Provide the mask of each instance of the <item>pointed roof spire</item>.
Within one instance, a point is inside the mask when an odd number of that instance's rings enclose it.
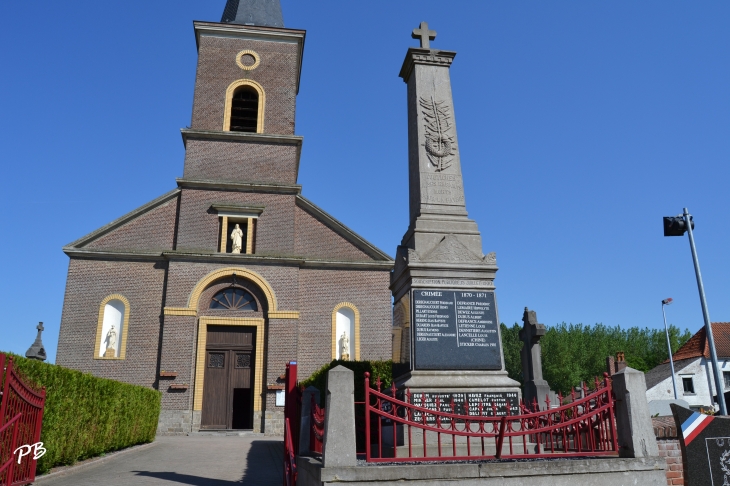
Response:
[[[284,28],[284,24],[280,0],[227,0],[221,21],[223,23],[230,23],[248,25],[276,27]]]

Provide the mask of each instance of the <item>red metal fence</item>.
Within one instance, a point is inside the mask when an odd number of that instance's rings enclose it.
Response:
[[[296,455],[298,454],[301,413],[301,406],[302,394],[300,389],[297,385],[297,363],[293,361],[286,364],[285,383],[284,431],[284,486],[296,486],[297,474]]]
[[[315,398],[314,393],[311,396],[310,423],[311,424],[310,431],[310,452],[322,454],[323,448],[325,413],[325,409],[317,404]]]
[[[296,486],[297,476],[296,454],[294,452],[294,448],[292,440],[292,435],[289,418],[285,418],[284,443],[285,450],[284,461],[284,486]]]
[[[467,403],[440,403],[437,398],[432,409],[414,405],[414,398],[420,399],[420,403],[426,403],[426,395],[413,397],[407,390],[401,400],[397,398],[395,386],[386,392],[380,390],[381,384],[378,377],[375,390],[370,388],[369,373],[365,373],[366,460],[371,462],[428,461],[490,459],[549,458],[576,456],[618,455],[613,397],[610,380],[606,374],[603,381],[595,380],[595,391],[579,399],[573,391],[570,402],[563,405],[564,398],[559,396],[560,406],[551,409],[548,398],[546,410],[540,411],[534,404],[529,408],[520,404],[521,413],[512,415],[509,405],[501,416],[496,404],[479,402],[477,406]]]
[[[20,461],[16,457],[15,451],[21,446],[32,446],[39,442],[40,438],[45,398],[45,387],[39,391],[33,390],[30,385],[24,382],[13,367],[13,360],[0,353],[0,383],[2,383],[2,396],[0,400],[0,486],[20,486],[29,484],[35,480],[36,461],[33,453],[26,455]]]

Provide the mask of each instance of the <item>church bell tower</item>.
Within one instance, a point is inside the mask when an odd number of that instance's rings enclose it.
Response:
[[[198,58],[191,126],[182,131],[186,152],[183,180],[204,183],[254,183],[296,185],[302,139],[294,135],[295,125],[296,99],[299,87],[305,30],[285,29],[279,0],[228,0],[220,23],[194,21]]]

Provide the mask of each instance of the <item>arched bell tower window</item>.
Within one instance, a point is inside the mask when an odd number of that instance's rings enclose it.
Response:
[[[258,93],[252,86],[241,86],[234,92],[231,105],[231,114],[230,131],[234,131],[256,133],[258,122],[258,108],[259,98]]]
[[[258,309],[255,298],[248,292],[243,289],[236,287],[229,287],[217,293],[211,300],[210,309],[240,310],[257,311]]]
[[[250,79],[244,79],[233,82],[229,85],[226,91],[226,96],[223,131],[232,131],[254,133],[264,133],[264,127],[265,92],[260,84]]]

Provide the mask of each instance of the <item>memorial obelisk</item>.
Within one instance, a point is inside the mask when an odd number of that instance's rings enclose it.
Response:
[[[420,40],[420,48],[409,48],[400,73],[407,86],[408,116],[410,223],[398,249],[390,286],[394,299],[394,377],[399,388],[444,398],[464,393],[474,400],[485,397],[495,398],[503,410],[508,403],[515,408],[520,392],[519,383],[509,378],[505,369],[495,295],[496,254],[483,254],[481,236],[476,222],[468,218],[465,202],[460,156],[450,80],[450,67],[457,53],[430,48],[430,41],[435,39],[436,34],[424,21],[412,36]]]

